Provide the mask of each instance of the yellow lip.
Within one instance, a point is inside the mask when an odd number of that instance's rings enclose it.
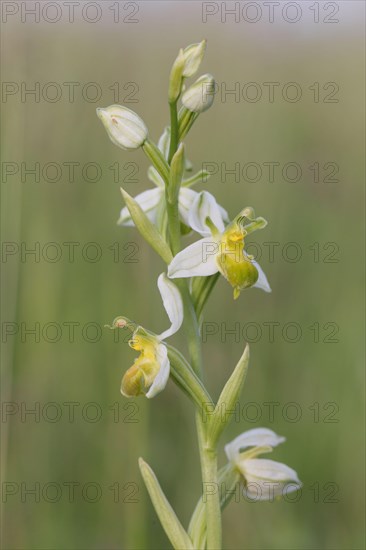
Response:
[[[241,290],[248,288],[254,285],[258,279],[258,272],[256,268],[244,252],[244,236],[245,232],[234,226],[227,229],[222,236],[217,261],[218,267],[223,276],[225,277],[234,289],[234,300],[240,295]]]

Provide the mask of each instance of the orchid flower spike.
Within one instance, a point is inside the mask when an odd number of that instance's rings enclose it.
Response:
[[[175,284],[167,278],[163,272],[158,279],[158,286],[163,302],[164,307],[171,322],[171,327],[159,335],[155,335],[146,331],[140,326],[136,328],[129,343],[130,347],[135,350],[140,352],[139,356],[134,362],[124,375],[121,384],[121,393],[127,397],[131,397],[145,394],[147,398],[152,398],[164,389],[167,383],[170,372],[170,363],[168,357],[167,347],[162,341],[177,332],[181,326],[183,321],[183,306],[181,296],[179,291]]]
[[[215,199],[208,193],[204,192],[192,206],[188,221],[190,226],[205,237],[185,248],[174,257],[168,268],[168,277],[175,278],[201,276],[208,276],[220,272],[234,288],[234,300],[240,295],[241,290],[251,287],[256,287],[268,292],[272,292],[268,281],[263,271],[254,258],[246,253],[244,247],[244,238],[250,233],[258,229],[264,228],[268,223],[261,217],[255,218],[253,208],[247,207],[225,228],[224,220]]]
[[[253,500],[271,500],[276,497],[292,492],[301,488],[301,483],[296,472],[286,465],[269,459],[256,458],[258,455],[272,451],[274,447],[285,441],[285,438],[278,435],[270,429],[262,428],[256,428],[243,433],[224,447],[228,459],[231,463],[239,472],[244,480],[245,488],[245,494]]]

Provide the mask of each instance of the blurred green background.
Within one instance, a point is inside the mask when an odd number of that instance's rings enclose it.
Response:
[[[232,502],[223,515],[225,549],[359,549],[364,547],[363,364],[363,128],[364,106],[363,2],[339,2],[338,24],[325,24],[324,4],[320,3],[320,22],[316,24],[307,2],[302,2],[302,18],[290,25],[279,14],[271,24],[265,14],[255,25],[229,16],[224,24],[218,13],[203,24],[201,2],[138,2],[137,23],[113,22],[112,2],[97,3],[104,14],[95,24],[82,19],[79,6],[73,24],[68,23],[62,1],[62,19],[56,23],[20,21],[20,12],[2,23],[3,81],[8,83],[2,98],[3,124],[2,153],[3,262],[2,461],[3,517],[2,548],[7,549],[152,549],[169,547],[143,485],[137,466],[138,455],[150,463],[183,523],[187,523],[200,492],[200,474],[192,405],[171,382],[155,400],[125,400],[119,393],[120,379],[137,355],[103,326],[122,313],[158,333],[168,325],[156,286],[157,276],[165,267],[134,230],[115,226],[122,203],[119,188],[122,184],[132,196],[151,186],[145,175],[148,164],[141,151],[127,154],[112,145],[95,113],[95,108],[123,101],[142,116],[155,140],[169,120],[166,96],[168,73],[179,48],[207,37],[208,48],[201,72],[212,72],[220,86],[213,108],[201,116],[187,139],[187,153],[197,170],[203,162],[216,162],[219,170],[205,186],[233,216],[247,204],[270,221],[268,228],[251,239],[261,245],[261,263],[274,290],[269,296],[257,290],[245,291],[234,303],[230,286],[220,279],[208,305],[204,320],[216,331],[203,343],[207,386],[216,398],[248,340],[252,341],[250,370],[238,412],[224,437],[225,443],[246,429],[265,425],[288,439],[272,456],[296,469],[305,487],[296,502],[256,503]],[[229,169],[257,162],[264,172],[257,182],[222,174],[221,162]],[[241,92],[247,82],[255,82],[264,95],[255,103],[223,93],[238,84]],[[303,95],[297,102],[284,101],[281,90],[289,82],[297,82]],[[286,181],[280,171],[289,161],[302,166],[299,182]],[[269,181],[265,163],[280,162],[274,182]],[[21,97],[22,82],[28,89],[40,86],[39,102],[32,95]],[[323,88],[329,81],[338,85],[337,102],[325,102],[333,88]],[[136,10],[133,3],[119,3],[121,19]],[[40,182],[24,170],[39,162]],[[295,252],[287,243],[295,243],[302,257],[292,262],[285,258]],[[268,82],[278,82],[273,103],[268,100]],[[323,180],[333,169],[333,162],[340,168],[333,182]],[[66,163],[76,162],[74,182],[70,180]],[[269,337],[268,323],[277,323],[273,342]],[[273,260],[268,255],[269,242],[277,243]],[[75,101],[69,101],[70,82],[75,82]],[[184,335],[180,334],[173,341],[184,349]],[[314,163],[319,163],[319,182],[314,181]],[[102,98],[92,102],[95,89],[102,89]],[[319,101],[314,101],[314,83],[319,83]],[[38,246],[39,256],[23,253]],[[59,101],[49,101],[61,87]],[[98,163],[99,176],[88,163]],[[240,335],[224,333],[236,327]],[[118,178],[110,166],[119,166]],[[75,245],[73,262],[68,253]],[[220,464],[226,459],[221,447]],[[119,82],[119,101],[114,97]]]

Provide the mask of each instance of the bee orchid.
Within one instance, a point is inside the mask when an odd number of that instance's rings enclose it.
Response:
[[[208,276],[220,272],[228,281],[234,289],[234,299],[238,297],[243,289],[251,287],[260,288],[266,292],[272,292],[268,281],[262,269],[252,256],[248,255],[244,248],[244,239],[250,233],[267,225],[266,221],[262,218],[255,218],[253,208],[246,208],[226,227],[215,199],[208,193],[204,192],[193,204],[189,216],[188,225],[203,235],[202,239],[185,248],[174,257],[168,268],[168,277],[173,278],[203,276]]]
[[[171,322],[171,326],[159,335],[148,332],[140,326],[135,329],[129,344],[131,348],[141,353],[124,375],[121,384],[121,392],[124,396],[129,397],[137,396],[142,394],[149,398],[154,397],[165,388],[170,374],[170,364],[167,349],[163,341],[170,336],[176,333],[181,326],[183,319],[183,306],[180,292],[173,282],[168,279],[165,274],[161,274],[158,279],[158,286],[163,302],[164,307]],[[127,323],[120,318],[115,321],[114,326],[121,328],[125,327]]]

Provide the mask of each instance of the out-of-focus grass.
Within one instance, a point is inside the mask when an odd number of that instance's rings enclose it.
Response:
[[[362,284],[361,128],[360,41],[353,29],[313,29],[313,35],[242,33],[233,25],[201,25],[187,8],[182,26],[168,9],[168,23],[146,17],[139,25],[122,27],[46,26],[6,28],[4,80],[34,82],[99,82],[104,90],[99,106],[114,103],[109,87],[114,81],[139,83],[138,103],[128,105],[142,115],[156,139],[167,121],[166,90],[169,67],[179,47],[206,36],[209,46],[203,68],[229,87],[236,82],[296,81],[306,88],[314,82],[336,81],[340,87],[339,104],[312,103],[310,92],[300,103],[236,102],[229,96],[200,118],[187,142],[189,156],[197,168],[201,161],[224,163],[231,169],[235,162],[298,162],[305,172],[300,183],[275,182],[235,183],[230,176],[224,184],[216,174],[206,186],[232,214],[249,204],[270,221],[268,228],[251,239],[262,244],[262,264],[272,284],[272,295],[248,290],[234,303],[230,287],[220,279],[204,319],[230,331],[238,322],[250,339],[259,325],[263,337],[252,343],[251,366],[239,412],[226,435],[227,441],[245,429],[266,425],[289,439],[273,456],[296,468],[305,486],[297,503],[232,503],[224,514],[225,548],[361,548],[363,531],[362,383],[361,348],[363,317],[360,300]],[[151,464],[183,522],[187,522],[201,488],[191,405],[170,382],[164,393],[150,402],[140,399],[130,405],[118,394],[121,375],[136,357],[124,342],[114,343],[114,334],[106,329],[95,344],[82,339],[82,327],[91,322],[103,325],[122,313],[158,332],[167,324],[155,283],[163,266],[133,229],[120,229],[115,224],[121,205],[119,186],[108,167],[117,161],[138,163],[138,183],[124,185],[133,195],[150,185],[145,176],[147,163],[140,151],[133,155],[118,150],[108,140],[95,114],[95,104],[82,101],[78,93],[75,103],[9,99],[5,107],[3,160],[30,163],[97,162],[103,167],[103,180],[93,183],[83,181],[78,168],[75,182],[33,183],[13,176],[3,187],[4,241],[24,242],[29,247],[55,242],[62,246],[63,258],[55,263],[10,257],[5,266],[4,321],[31,326],[53,322],[63,327],[60,341],[52,343],[19,333],[4,344],[4,399],[29,407],[41,404],[40,422],[29,414],[23,423],[19,413],[5,422],[3,431],[7,460],[3,481],[18,483],[19,493],[8,497],[4,509],[4,549],[162,548],[168,545],[145,491],[136,465],[140,454]],[[216,397],[242,351],[245,340],[219,331],[204,343],[207,386]],[[339,183],[313,183],[309,164],[336,161],[340,167]],[[43,489],[50,481],[63,489],[59,501],[53,502],[52,486],[47,498],[21,497],[21,482],[29,490],[37,481]],[[109,246],[120,242],[122,258],[132,251],[121,247],[131,242],[138,244],[137,263],[115,262]],[[321,329],[320,342],[315,344],[310,327],[317,322],[322,326],[330,322],[339,326],[338,343],[323,342],[330,329]],[[86,262],[79,251],[89,242],[97,242],[104,251],[100,262]],[[300,244],[303,256],[296,264],[284,261],[280,252],[289,241]],[[290,343],[280,334],[285,323],[299,323],[303,334],[297,343]],[[97,503],[88,502],[82,490],[89,482],[99,484],[102,493]],[[325,263],[323,246],[331,241],[339,245],[338,263]],[[57,403],[63,414],[56,423],[48,420],[47,403]],[[74,262],[68,262],[64,242],[80,242]],[[99,421],[86,420],[96,409],[82,407],[95,402],[103,413]],[[269,262],[267,242],[279,242],[274,262]],[[271,344],[265,323],[281,323]],[[321,246],[321,262],[314,262],[311,245],[316,242]],[[65,403],[76,402],[75,420],[70,422]],[[78,322],[72,344],[65,323]],[[75,483],[75,497],[70,500],[67,483]],[[269,401],[275,406],[273,420],[268,415]],[[175,343],[183,345],[183,336],[176,336]],[[288,421],[297,410],[298,422]]]

